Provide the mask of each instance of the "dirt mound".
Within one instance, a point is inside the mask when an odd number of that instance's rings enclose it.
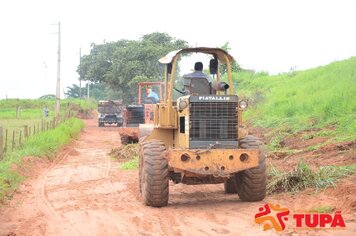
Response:
[[[321,138],[320,134],[324,133],[325,134],[333,130],[332,126],[328,128],[303,131],[293,135],[289,135],[278,141],[279,148],[275,151],[269,151],[267,160],[284,171],[290,171],[302,160],[303,160],[314,169],[324,166],[331,165],[338,165],[336,166],[348,165],[356,163],[356,156],[355,152],[356,146],[356,141],[349,141],[336,143],[331,141],[333,137],[323,136]],[[252,128],[250,130],[252,134],[260,138],[267,145],[276,139],[276,134],[273,134],[273,130],[261,128]]]
[[[328,207],[332,212],[337,211],[342,211],[343,217],[347,220],[352,220],[356,211],[356,196],[354,193],[356,192],[356,188],[355,184],[356,178],[355,176],[348,178],[344,179],[339,182],[336,187],[332,187],[325,190],[321,192],[317,192],[313,189],[310,188],[300,192],[294,194],[282,193],[276,195],[272,195],[275,197],[275,201],[281,204],[288,205],[290,210],[297,211],[310,211],[314,209],[323,208]]]
[[[22,158],[22,161],[18,164],[13,164],[11,167],[12,170],[25,177],[37,177],[42,170],[49,167],[51,163],[50,159],[45,158],[41,158],[33,156],[27,156]]]
[[[110,153],[110,155],[120,160],[125,160],[130,159],[136,156],[138,156],[138,149],[137,144],[130,144],[126,145],[123,145],[120,147],[116,149],[113,149]]]
[[[268,152],[267,164],[274,166],[287,173],[293,170],[302,159],[314,172],[325,166],[342,166],[356,164],[356,157],[355,153],[356,145],[356,141],[348,141],[335,143],[331,142],[332,138],[327,136],[321,137],[317,134],[329,132],[332,128],[305,131],[286,137],[279,142],[280,148],[276,151],[272,151]],[[327,207],[333,211],[342,211],[344,217],[345,213],[345,218],[350,220],[354,218],[356,210],[356,188],[355,184],[356,180],[356,176],[354,175],[337,181],[335,187],[331,187],[324,190],[317,191],[311,188],[295,193],[282,193],[270,195],[276,202],[287,205],[292,211],[309,210],[320,207],[321,209]],[[269,144],[274,137],[271,130],[254,128],[252,132],[263,140],[265,144]]]
[[[121,127],[120,129],[119,127],[119,131],[121,142],[121,144],[124,145],[132,143],[137,143],[139,138],[139,128],[137,127]]]

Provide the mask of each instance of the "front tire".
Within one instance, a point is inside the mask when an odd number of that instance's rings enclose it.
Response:
[[[168,162],[165,157],[166,149],[164,143],[160,141],[156,140],[151,140],[142,144],[141,153],[139,163],[140,165],[139,170],[141,173],[139,174],[141,195],[142,195],[143,201],[146,205],[156,207],[162,207],[168,205],[169,191]]]
[[[250,135],[240,140],[240,148],[245,149],[255,149],[259,150],[259,165],[256,167],[242,171],[237,173],[227,181],[225,182],[224,187],[226,193],[237,193],[242,201],[250,201],[248,202],[256,201],[260,201],[264,199],[266,194],[266,178],[267,180],[266,172],[265,153],[264,155],[263,144],[255,137]]]

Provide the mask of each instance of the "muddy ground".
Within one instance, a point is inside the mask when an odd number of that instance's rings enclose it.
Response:
[[[356,226],[355,199],[351,197],[355,195],[355,179],[349,178],[341,182],[336,189],[328,189],[320,193],[316,193],[312,190],[306,190],[295,195],[286,194],[270,195],[262,202],[248,203],[240,201],[236,195],[228,195],[224,194],[222,185],[203,185],[197,186],[175,185],[171,183],[169,205],[163,208],[151,208],[142,204],[138,192],[138,175],[137,170],[123,170],[119,168],[120,163],[116,159],[109,156],[111,150],[120,146],[120,139],[117,127],[110,127],[98,128],[96,120],[86,120],[86,126],[79,138],[62,150],[54,162],[46,161],[31,157],[24,158],[29,168],[18,170],[29,177],[21,186],[18,192],[0,208],[0,235],[295,235],[356,235]],[[254,216],[265,202],[277,203],[292,210],[307,210],[311,207],[322,204],[329,204],[335,206],[336,210],[342,210],[347,226],[346,230],[335,231],[329,230],[315,231],[295,229],[288,221],[286,230],[278,234],[273,230],[263,231],[261,225],[257,225],[254,221]]]

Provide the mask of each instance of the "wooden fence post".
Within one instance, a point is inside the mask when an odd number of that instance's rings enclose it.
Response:
[[[24,128],[24,137],[25,139],[28,138],[28,125],[25,125]]]
[[[31,125],[29,128],[29,136],[31,136]]]
[[[2,160],[4,156],[3,139],[3,127],[0,127],[0,160]]]
[[[8,141],[8,129],[5,129],[5,145],[4,152],[7,152],[7,148],[9,147],[7,147]]]
[[[56,118],[53,118],[53,123],[52,121],[53,127],[52,126],[53,130],[56,126]]]
[[[19,137],[19,146],[21,146],[22,142],[22,130],[20,130]]]
[[[12,149],[11,147],[12,153],[14,151],[15,143],[15,130],[13,130],[12,139]]]

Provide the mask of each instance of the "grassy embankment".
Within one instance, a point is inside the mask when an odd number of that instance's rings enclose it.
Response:
[[[241,72],[234,75],[235,82],[241,95],[249,98],[250,106],[245,115],[247,121],[256,127],[266,128],[269,141],[266,148],[271,152],[286,148],[281,146],[282,141],[288,137],[306,132],[301,138],[306,140],[316,137],[328,137],[328,141],[309,148],[305,151],[315,150],[331,143],[356,140],[356,56],[347,60],[336,62],[313,69],[271,76],[264,73]],[[333,185],[341,177],[356,173],[356,164],[340,167],[330,166],[322,167],[317,171],[312,171],[306,163],[300,162],[292,172],[284,173],[272,167],[270,173],[272,179],[269,187],[272,192],[282,188],[291,191],[297,191],[306,187],[327,187]],[[297,150],[283,150],[292,153]],[[297,179],[296,183],[290,184]]]
[[[28,126],[30,130],[29,135],[33,135],[34,132],[38,133],[43,130],[46,130],[53,119],[55,115],[55,100],[47,99],[9,99],[5,100],[0,100],[0,127],[3,127],[4,136],[6,130],[8,134],[7,146],[8,151],[12,149],[12,145],[11,139],[14,131],[14,138],[17,147],[19,141],[20,131],[22,132],[22,140],[24,133],[24,125]],[[61,101],[61,117],[68,116],[75,116],[78,112],[82,114],[88,114],[90,110],[96,109],[96,102],[76,99],[65,99]],[[43,110],[46,106],[49,110],[49,116],[44,118]],[[17,108],[19,108],[19,111],[17,115]]]
[[[20,167],[23,165],[22,159],[24,157],[53,158],[58,150],[62,147],[78,134],[84,125],[82,121],[76,118],[71,118],[63,123],[59,124],[56,128],[31,137],[25,140],[21,147],[10,153],[6,153],[4,159],[0,163],[0,201],[4,200],[8,196],[10,196],[17,188],[19,184],[24,178],[16,170],[13,166]]]

